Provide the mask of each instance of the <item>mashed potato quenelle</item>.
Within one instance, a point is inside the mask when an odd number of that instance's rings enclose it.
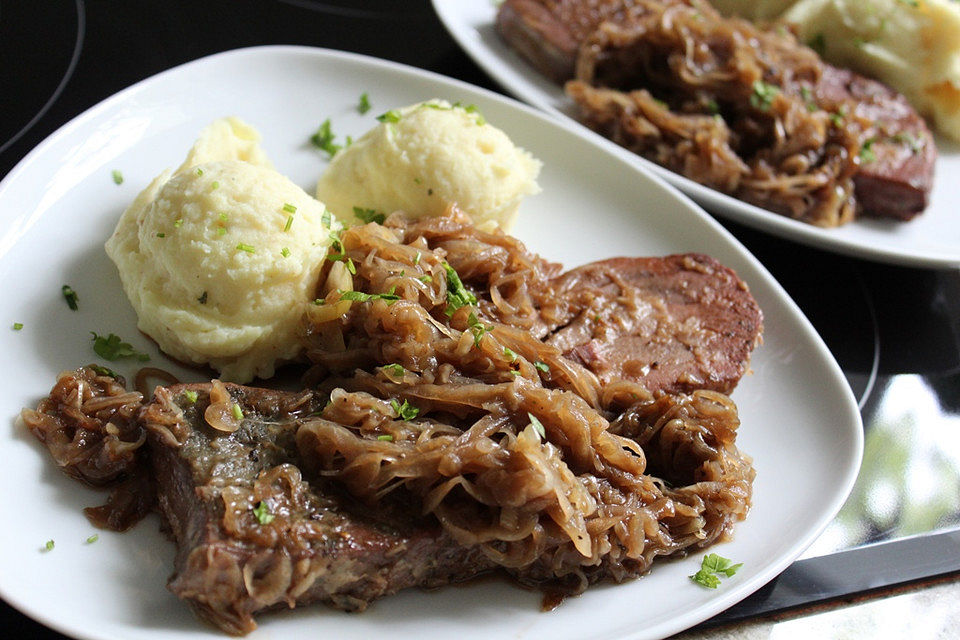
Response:
[[[388,112],[380,117],[382,123],[336,154],[319,181],[316,194],[340,220],[358,222],[354,208],[387,214],[400,209],[412,217],[439,216],[454,202],[469,215],[478,227],[488,230],[498,226],[507,232],[512,227],[521,198],[540,191],[536,181],[542,164],[524,150],[515,146],[505,133],[488,123],[473,109],[435,100]]]
[[[119,269],[123,286],[138,316],[138,327],[154,339],[165,353],[185,362],[213,365],[224,379],[239,382],[272,376],[278,363],[295,357],[301,349],[295,335],[305,306],[314,299],[318,275],[326,253],[333,219],[322,204],[272,168],[260,146],[257,132],[237,118],[218,120],[203,131],[183,165],[173,174],[166,172],[154,180],[125,211],[105,249]]]
[[[795,26],[800,39],[815,48],[827,62],[879,79],[903,94],[921,115],[929,119],[939,132],[960,142],[960,5],[953,0],[762,0],[758,2],[743,0],[711,0],[717,9],[724,13],[765,20],[779,18]]]

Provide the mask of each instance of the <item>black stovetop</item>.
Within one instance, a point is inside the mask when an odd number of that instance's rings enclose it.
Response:
[[[960,571],[960,270],[930,270],[892,266],[839,256],[784,241],[720,219],[726,227],[758,257],[802,308],[837,358],[859,402],[865,429],[865,454],[860,476],[846,505],[805,556],[759,592],[704,625],[715,624],[906,582]],[[130,84],[181,63],[224,50],[264,44],[301,44],[358,52],[413,65],[501,92],[448,36],[426,0],[218,0],[140,3],[121,0],[46,0],[40,3],[0,2],[0,177],[5,176],[33,147],[74,116]],[[60,637],[0,602],[0,627],[18,637]]]

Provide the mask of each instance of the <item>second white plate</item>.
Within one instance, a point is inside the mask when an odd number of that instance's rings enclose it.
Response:
[[[955,178],[960,175],[960,146],[941,139],[937,140],[939,156],[936,166],[936,178],[930,205],[924,213],[908,223],[871,219],[859,219],[842,227],[826,229],[799,222],[746,203],[699,184],[631,153],[591,132],[614,152],[656,173],[683,191],[712,212],[772,234],[833,252],[889,263],[935,268],[960,267],[960,185]],[[508,47],[496,33],[493,25],[497,8],[494,2],[455,2],[433,0],[434,9],[449,32],[467,53],[492,77],[515,96],[555,116],[573,120],[573,106],[560,87],[542,76]]]

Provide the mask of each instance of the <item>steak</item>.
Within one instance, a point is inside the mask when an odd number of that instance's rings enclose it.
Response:
[[[746,286],[733,271],[712,258],[699,254],[684,254],[655,258],[615,258],[594,263],[566,272],[555,281],[557,293],[570,304],[572,319],[548,338],[547,343],[558,347],[568,357],[586,366],[605,384],[618,379],[637,380],[653,392],[688,393],[696,389],[710,389],[729,394],[747,370],[750,354],[759,341],[762,329],[762,312]]]
[[[901,95],[880,82],[820,62],[821,71],[810,87],[801,85],[806,70],[771,69],[781,82],[774,82],[785,93],[811,92],[803,101],[844,118],[833,117],[835,123],[858,121],[867,132],[861,139],[864,148],[852,161],[857,163],[853,186],[860,214],[908,221],[927,206],[933,178],[936,149],[933,138],[924,121]],[[603,25],[626,25],[647,13],[650,6],[686,5],[682,0],[663,0],[659,2],[630,2],[626,0],[505,0],[497,12],[496,29],[502,38],[537,70],[560,84],[577,77],[578,59],[585,54],[596,55],[598,44],[593,40]],[[694,160],[668,160],[655,151],[633,150],[688,177],[751,202],[794,217],[804,217],[770,202],[758,202],[756,197],[714,184]],[[612,74],[631,78],[629,86],[613,86],[600,83],[599,87],[629,91],[646,88],[662,103],[676,104],[670,87],[658,87],[647,62],[627,71]],[[771,34],[769,39],[750,39],[760,51],[758,58],[762,62],[783,47],[781,42],[770,44],[774,39],[790,39],[793,49],[809,51],[786,34]],[[697,15],[742,29],[754,29],[742,21],[720,17],[710,7],[696,6]],[[621,132],[611,136],[609,129],[628,128],[632,125],[614,121],[604,124],[602,133],[632,148]],[[630,58],[632,54],[610,49],[599,54],[608,60]],[[699,126],[706,134],[717,137],[711,118],[703,118]],[[724,101],[700,98],[701,104],[713,109]],[[581,105],[594,101],[578,96],[585,90],[578,88],[575,98]],[[744,98],[753,99],[748,82]],[[653,125],[676,128],[677,122]],[[687,114],[687,105],[679,112],[686,118],[694,117]],[[690,86],[692,94],[703,90],[697,86]],[[699,124],[694,120],[691,128],[695,130]],[[597,117],[587,115],[588,121]]]
[[[388,502],[371,509],[320,478],[305,479],[300,470],[306,468],[296,447],[295,434],[298,421],[320,409],[325,398],[311,392],[292,393],[226,384],[226,389],[245,415],[241,427],[229,434],[211,428],[203,415],[210,402],[212,385],[199,384],[160,388],[140,416],[148,433],[152,465],[156,475],[158,507],[178,547],[169,589],[209,622],[232,634],[245,634],[255,628],[254,615],[264,611],[321,602],[348,611],[361,611],[374,599],[413,586],[434,587],[471,577],[494,567],[478,549],[466,549],[456,544],[436,522],[411,516],[419,511]]]

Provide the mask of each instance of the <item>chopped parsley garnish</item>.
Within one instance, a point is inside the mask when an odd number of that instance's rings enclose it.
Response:
[[[183,219],[179,218],[174,221],[173,225],[176,229],[181,227],[183,223]]]
[[[78,310],[78,301],[79,299],[77,293],[68,285],[63,285],[61,289],[64,297],[70,309],[75,311]]]
[[[14,331],[18,331],[22,330],[23,326],[24,326],[23,323],[18,322],[14,322],[12,326],[12,327]]]
[[[803,85],[800,89],[801,96],[805,103],[806,107],[809,112],[816,112],[819,108],[814,99],[813,94],[810,88]]]
[[[504,347],[504,356],[508,358],[511,362],[515,362],[518,356],[513,350],[508,347]]]
[[[229,217],[226,213],[219,213],[218,217],[224,223],[228,221]]]
[[[318,148],[325,152],[332,158],[338,151],[342,149],[342,145],[334,143],[335,137],[332,131],[330,118],[323,122],[315,133],[310,138],[311,142]]]
[[[204,290],[200,297],[197,298],[197,301],[201,304],[206,304],[208,299],[208,292]]]
[[[388,123],[397,123],[401,119],[401,115],[399,111],[394,109],[386,112],[376,117],[376,119],[381,122]]]
[[[908,132],[900,132],[891,138],[891,141],[902,144],[907,144],[913,153],[919,152],[922,148],[922,143],[913,135]]]
[[[539,419],[535,416],[532,413],[528,412],[528,416],[530,420],[530,424],[534,429],[540,436],[542,440],[546,438],[545,428]]]
[[[220,186],[218,181],[213,181],[211,184],[211,190],[215,190],[219,188],[219,186]]]
[[[493,330],[494,326],[485,326],[480,322],[475,313],[471,312],[468,318],[468,325],[474,336],[474,343],[477,348],[479,348],[483,336],[488,332]]]
[[[377,438],[378,441],[385,441],[392,442],[394,439],[392,435],[386,434],[382,434],[384,435],[378,435]]]
[[[235,250],[243,251],[249,253],[255,253],[255,248],[251,245],[243,243],[238,243]]]
[[[814,35],[807,43],[806,45],[822,56],[826,50],[826,36],[821,32]]]
[[[298,208],[294,205],[289,203],[284,203],[283,208],[282,206],[283,211],[290,213],[296,213],[297,209]]]
[[[403,377],[405,370],[403,366],[399,364],[394,363],[382,366],[381,369],[387,373],[391,377]]]
[[[191,403],[195,403],[198,399],[198,392],[191,390],[186,390],[183,394],[187,401]]]
[[[466,289],[455,269],[445,262],[443,264],[447,274],[447,299],[448,303],[444,313],[450,318],[459,308],[468,305],[473,305],[477,303],[475,295]]]
[[[357,271],[355,264],[351,258],[347,258],[345,263],[348,271],[351,275],[356,275]]]
[[[92,544],[98,541],[99,537],[99,535],[98,534],[94,534],[89,536],[85,539],[85,544]]]
[[[428,275],[423,275],[417,279],[424,283],[428,283],[432,282],[432,276]]]
[[[226,234],[226,229],[221,226],[217,228],[217,234],[218,236],[222,236]]]
[[[93,371],[99,375],[108,376],[112,378],[117,379],[119,374],[108,368],[97,364],[93,364],[89,366]]]
[[[101,357],[109,361],[114,361],[123,358],[134,358],[142,362],[150,359],[149,355],[145,353],[139,352],[129,343],[123,342],[121,338],[112,333],[105,337],[99,335],[91,331],[94,351]]]
[[[868,138],[862,145],[858,154],[863,163],[869,163],[875,161],[876,157],[872,147],[876,139],[874,138]]]
[[[707,101],[706,105],[707,112],[711,115],[716,115],[720,113],[719,105],[715,100],[711,99]]]
[[[384,213],[378,213],[375,209],[369,208],[365,208],[354,206],[353,208],[353,212],[356,217],[365,223],[369,223],[374,222],[378,224],[383,224],[385,220],[386,216]]]
[[[846,105],[841,105],[841,106],[836,113],[831,113],[829,117],[831,121],[835,126],[839,127],[843,125],[844,119],[848,113]]]
[[[55,543],[53,539],[51,539],[46,541],[42,550],[46,552],[52,551],[55,547]]]
[[[271,513],[269,507],[266,502],[260,501],[253,510],[253,512],[257,520],[260,525],[266,525],[271,523],[275,519],[275,515]]]
[[[199,168],[199,166],[196,170],[196,175],[198,176],[202,176],[204,172],[203,172],[202,168]]]
[[[243,420],[244,416],[242,409],[238,403],[234,403],[231,408],[232,416],[237,420]]]
[[[329,229],[332,223],[332,215],[330,211],[325,208],[321,217],[321,221],[323,225]]]
[[[357,104],[357,111],[361,114],[365,114],[371,109],[371,105],[369,99],[368,93],[365,92],[360,95],[358,106]]]
[[[281,255],[286,258],[290,256],[291,254],[290,250],[286,247],[281,248]]]
[[[288,232],[291,228],[293,223],[294,218],[293,215],[289,215],[287,218],[284,228],[284,232]]]
[[[363,302],[380,299],[385,301],[389,304],[399,300],[399,296],[395,293],[395,287],[391,287],[390,292],[379,294],[369,294],[362,292],[353,290],[347,291],[340,291],[341,299],[344,300]]]
[[[544,373],[549,373],[550,369],[549,365],[541,361],[536,361],[532,364],[535,368]]]
[[[124,179],[122,173],[118,170],[113,170],[111,173],[113,181],[117,185],[123,184]]]
[[[702,561],[700,570],[689,577],[695,582],[707,588],[715,589],[719,586],[721,574],[729,578],[733,576],[742,567],[742,563],[732,565],[730,560],[713,553],[706,555]]]
[[[752,106],[764,111],[768,110],[771,106],[773,101],[780,92],[780,88],[775,85],[769,84],[757,79],[752,86],[752,93],[750,97],[750,102]]]
[[[395,399],[391,399],[391,406],[400,419],[407,421],[416,418],[419,413],[419,409],[412,405],[411,406],[405,398],[401,404]]]
[[[418,265],[419,264],[422,257],[422,253],[418,250],[413,263],[414,265]]]
[[[156,235],[156,237],[161,238],[165,238],[166,234],[162,232],[158,232]]]

